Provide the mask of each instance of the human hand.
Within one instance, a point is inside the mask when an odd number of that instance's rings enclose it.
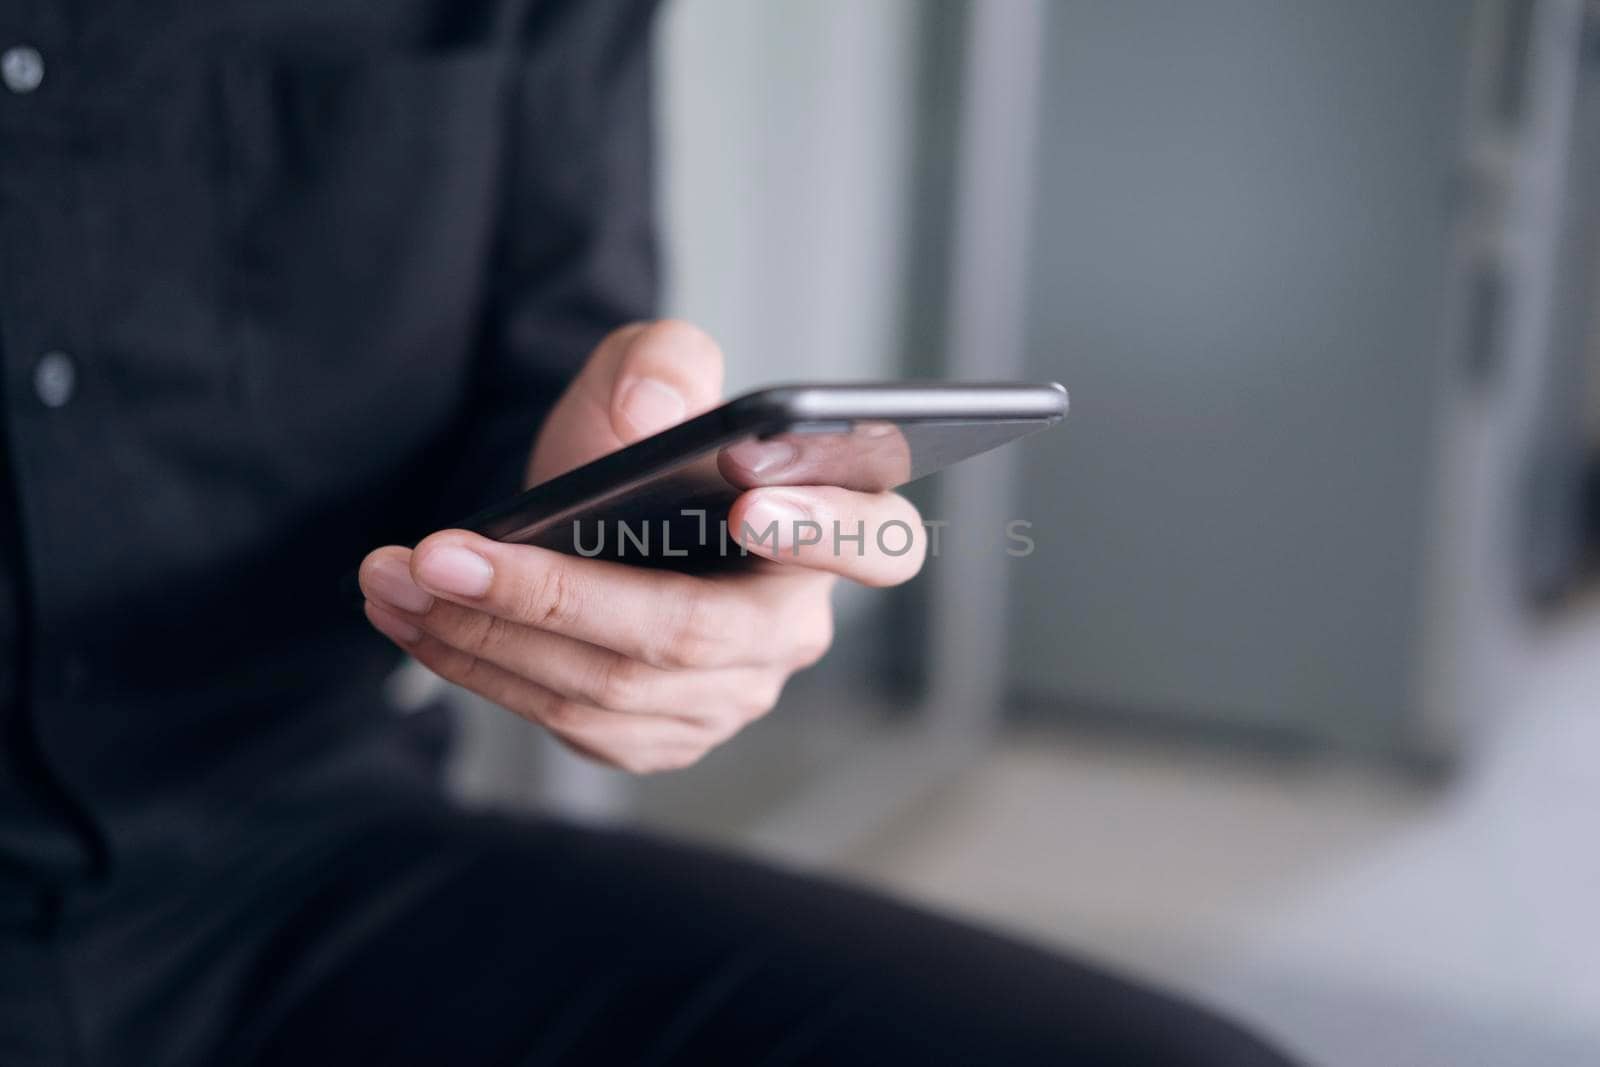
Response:
[[[787,486],[746,490],[729,513],[730,530],[763,530],[778,522],[778,542],[750,541],[749,550],[768,559],[752,571],[698,577],[558,553],[534,546],[503,544],[459,529],[434,533],[412,550],[392,545],[369,553],[359,572],[369,622],[435,673],[543,726],[574,750],[637,774],[686,767],[774,706],[788,677],[822,657],[832,639],[831,589],[838,576],[875,586],[898,584],[919,571],[925,550],[920,519],[912,504],[896,494],[855,492],[830,486]],[[622,327],[603,341],[548,417],[529,460],[529,482],[542,481],[714,406],[722,388],[722,354],[708,335],[684,323],[666,321]],[[847,553],[828,539],[806,545],[795,524],[810,521],[829,531],[835,519],[848,531],[862,523],[869,534]],[[884,553],[871,532],[889,523],[904,524],[913,538],[908,552]]]

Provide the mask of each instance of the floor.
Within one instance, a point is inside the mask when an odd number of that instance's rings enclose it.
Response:
[[[1059,734],[1010,739],[935,799],[851,851],[843,865],[850,874],[920,900],[1092,955],[1227,1008],[1316,1063],[1456,1067],[1600,1064],[1600,612],[1590,612],[1544,637],[1515,705],[1474,771],[1443,788],[1419,786],[1373,770],[1161,749]]]
[[[793,707],[711,758],[695,774],[639,781],[574,760],[495,709],[479,709],[465,749],[485,796],[548,807],[552,793],[578,816],[636,820],[806,863],[824,855],[846,875],[1109,963],[1209,1002],[1255,1025],[1313,1064],[1422,1067],[1567,1067],[1600,1063],[1600,608],[1600,604],[1541,637],[1512,708],[1470,772],[1441,788],[1375,769],[1061,733],[1010,736],[984,756],[935,773],[951,783],[838,853],[785,849],[760,811],[829,768],[851,787],[820,814],[823,823],[884,798],[858,794],[879,779],[915,780],[922,770],[850,774],[846,757],[865,748],[860,732],[836,728],[871,715]],[[816,843],[816,812],[798,837]],[[893,764],[877,755],[865,763],[882,771]]]

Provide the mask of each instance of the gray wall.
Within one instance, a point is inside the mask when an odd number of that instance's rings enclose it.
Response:
[[[907,214],[904,201],[913,135],[916,0],[808,0],[802,3],[741,0],[677,0],[664,10],[659,56],[662,197],[669,273],[668,310],[705,325],[720,339],[728,355],[730,390],[794,379],[893,377],[898,356]]]
[[[1022,696],[1045,704],[1292,729],[1360,745],[1384,745],[1402,729],[1416,695],[1430,457],[1471,5],[1454,0],[1215,0],[1201,5],[1149,0],[1065,0],[1051,4],[1029,351],[1033,373],[1065,381],[1074,396],[1067,427],[1027,453],[1023,511],[1036,521],[1040,552],[1012,569],[1017,603],[1010,671]]]

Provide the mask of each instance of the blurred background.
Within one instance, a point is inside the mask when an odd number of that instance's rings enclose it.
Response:
[[[789,379],[1030,378],[1066,383],[1074,409],[1062,427],[915,487],[926,514],[949,522],[943,553],[916,584],[887,594],[841,589],[837,651],[749,733],[687,772],[638,782],[576,761],[503,713],[466,705],[457,780],[479,803],[555,807],[578,818],[642,823],[838,873],[1108,962],[1223,1007],[1317,1064],[1600,1064],[1600,593],[1591,581],[1600,525],[1600,4],[1563,0],[672,0],[659,27],[660,188],[671,313],[699,321],[725,345],[733,390]],[[1007,519],[1031,521],[1035,554],[1014,560],[993,546]]]

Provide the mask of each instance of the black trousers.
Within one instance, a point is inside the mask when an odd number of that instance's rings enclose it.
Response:
[[[1258,1065],[1285,1062],[1255,1038],[1211,1014],[1072,961],[857,890],[645,836],[461,811],[432,794],[334,790],[313,805],[271,803],[202,848],[149,857],[98,890],[66,898],[26,922],[14,917],[0,934],[0,1064],[162,1065],[167,1064],[840,1064],[861,1063]]]

